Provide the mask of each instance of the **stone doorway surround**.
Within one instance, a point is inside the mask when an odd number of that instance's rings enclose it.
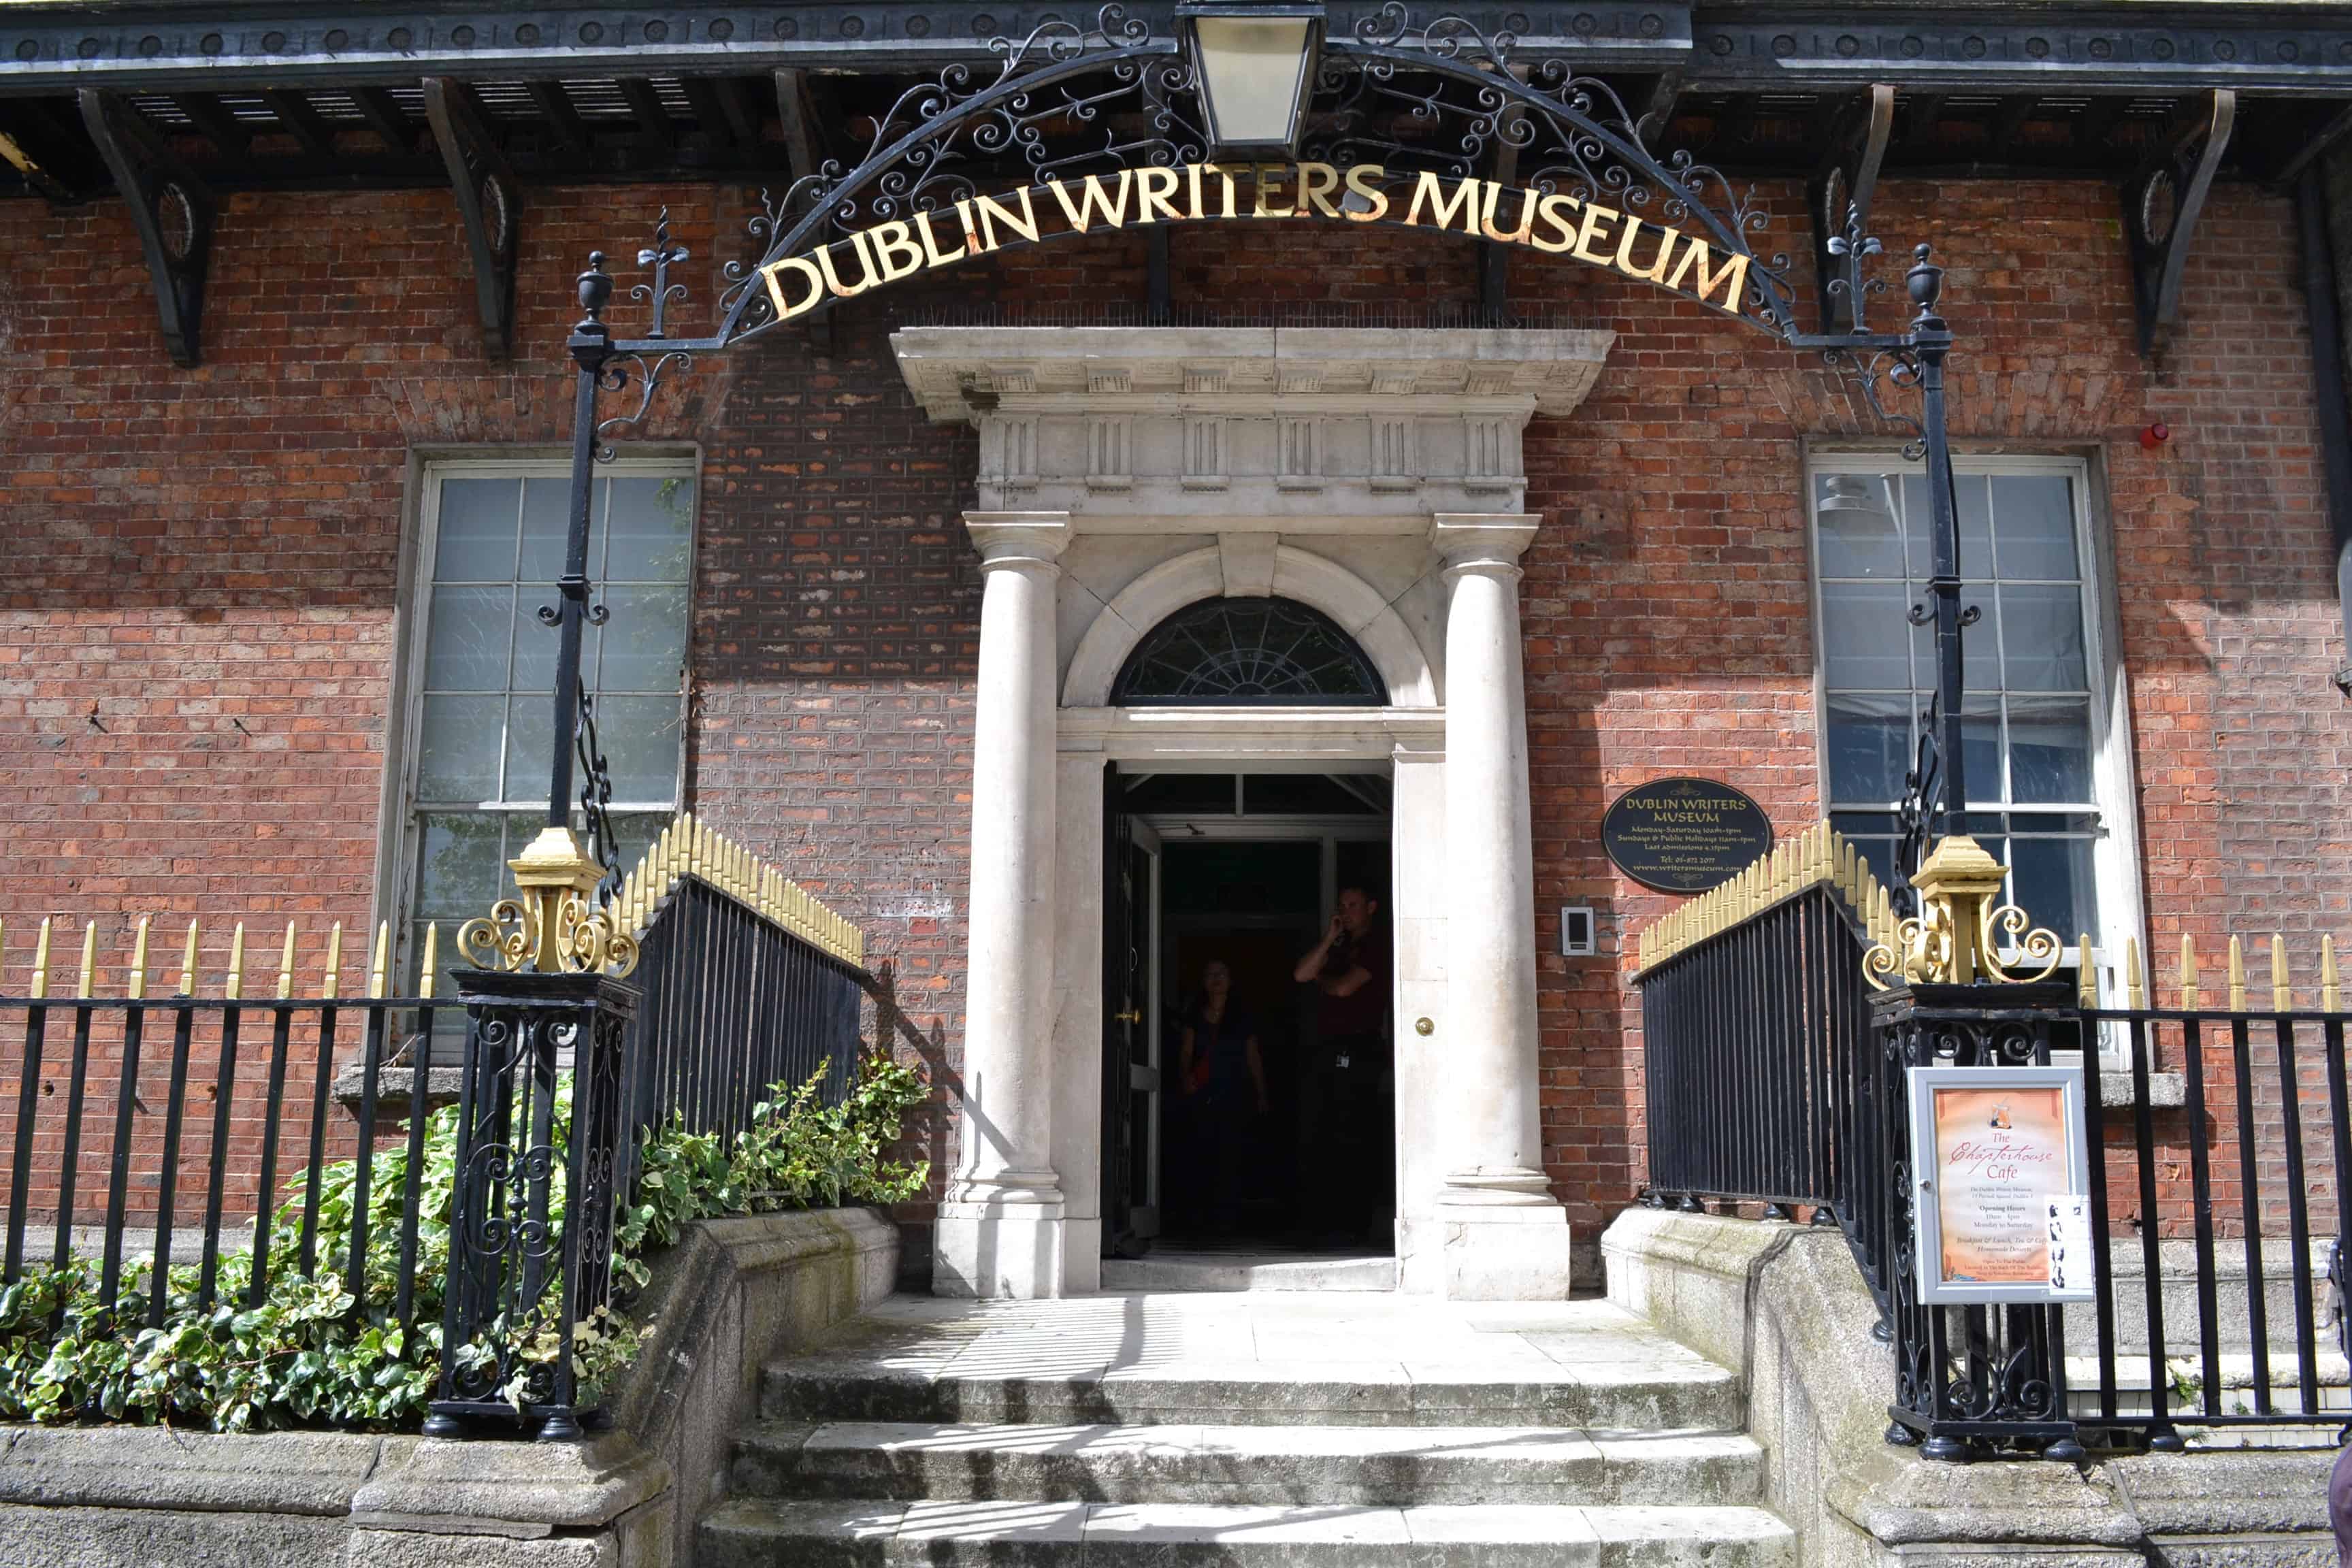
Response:
[[[984,572],[975,742],[961,1153],[938,1218],[935,1289],[949,1295],[1038,1298],[1100,1288],[1102,764],[1270,769],[1372,759],[1392,763],[1400,1286],[1468,1300],[1564,1299],[1570,1281],[1568,1226],[1541,1171],[1529,801],[1517,561],[1542,521],[1526,512],[1522,436],[1529,417],[1567,416],[1592,387],[1614,337],[1608,331],[926,327],[892,335],[905,381],[934,421],[971,423],[982,437],[978,507],[965,516]],[[1205,596],[1271,594],[1315,605],[1353,634],[1389,686],[1387,708],[1114,708],[1109,691],[1127,654],[1162,617]]]

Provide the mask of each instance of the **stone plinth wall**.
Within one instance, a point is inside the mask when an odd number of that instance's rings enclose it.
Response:
[[[1749,1433],[1766,1451],[1766,1500],[1801,1536],[1797,1560],[1812,1568],[1955,1568],[1995,1561],[2019,1568],[2135,1568],[2143,1563],[2270,1568],[2324,1568],[2336,1560],[2326,1507],[2333,1448],[2149,1454],[2076,1467],[2045,1460],[1941,1465],[1884,1441],[1895,1375],[1890,1349],[1872,1336],[1878,1314],[1839,1230],[1635,1208],[1622,1213],[1602,1239],[1611,1299],[1744,1377]]]

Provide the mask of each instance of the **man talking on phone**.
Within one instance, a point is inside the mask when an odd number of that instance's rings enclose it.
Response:
[[[1307,1076],[1304,1186],[1312,1211],[1351,1245],[1370,1241],[1387,1250],[1393,1245],[1393,1070],[1389,1026],[1389,943],[1374,922],[1380,906],[1364,887],[1352,885],[1340,889],[1335,910],[1322,941],[1297,962],[1293,975],[1299,984],[1316,985],[1318,1037]]]

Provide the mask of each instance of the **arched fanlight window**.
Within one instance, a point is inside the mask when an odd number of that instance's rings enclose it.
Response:
[[[1167,617],[1142,638],[1129,657],[1114,685],[1111,701],[1120,705],[1386,705],[1389,697],[1383,680],[1356,642],[1330,617],[1302,603],[1270,597],[1222,597],[1202,600]]]

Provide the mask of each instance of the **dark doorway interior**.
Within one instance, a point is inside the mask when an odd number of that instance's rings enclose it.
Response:
[[[1326,1026],[1330,1011],[1315,985],[1294,979],[1294,966],[1325,934],[1327,896],[1350,885],[1363,886],[1381,908],[1370,941],[1387,955],[1388,844],[1379,840],[1190,837],[1171,832],[1161,852],[1162,1092],[1158,1098],[1163,1246],[1389,1252],[1392,1247],[1393,1079],[1385,1061],[1334,1058]],[[1261,792],[1295,810],[1315,810],[1302,792],[1332,787],[1321,777],[1293,775]],[[1220,1024],[1208,1023],[1204,984],[1212,963],[1224,965],[1231,988]],[[1384,1018],[1390,973],[1377,963],[1375,1013]],[[1185,1076],[1183,1044],[1189,1027],[1194,1042],[1192,1077]],[[1255,1044],[1255,1071],[1247,1059],[1247,1042]]]

